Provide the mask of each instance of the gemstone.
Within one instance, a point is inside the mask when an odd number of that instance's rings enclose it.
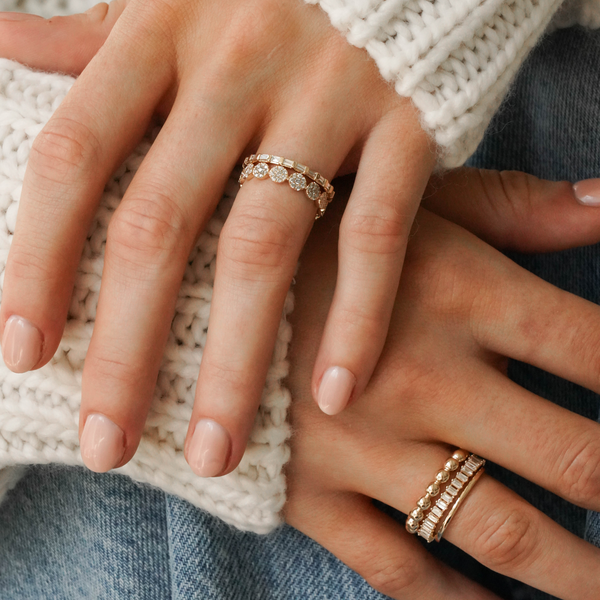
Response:
[[[316,178],[318,174],[319,173],[313,172],[313,171],[309,169],[306,173],[307,176],[314,181]]]
[[[435,506],[436,507],[433,507],[431,512],[437,517],[440,518],[443,516],[443,512],[439,507]]]
[[[436,504],[440,509],[444,511],[448,508],[449,504],[445,501],[441,499],[439,499]]]
[[[456,479],[457,479],[464,483],[466,483],[467,482],[469,478],[464,473],[460,472],[458,474],[457,472]]]
[[[297,164],[294,165],[294,169],[300,173],[306,173],[309,169],[309,168],[303,165],[295,163]]]
[[[329,200],[326,193],[324,192],[319,196],[318,205],[321,210],[325,210],[329,202]]]
[[[463,485],[463,483],[457,479],[454,479],[452,483],[452,485],[453,487],[458,489],[458,490],[462,489]]]
[[[474,475],[474,471],[470,469],[467,465],[464,465],[460,471],[470,477]]]
[[[447,503],[451,503],[453,499],[448,493],[444,492],[441,496],[439,501],[438,499],[438,505],[439,503],[439,502],[443,501]]]
[[[271,168],[269,172],[270,177],[274,182],[279,183],[283,182],[287,179],[288,175],[288,170],[281,166],[276,166]]]
[[[454,488],[453,485],[449,485],[446,489],[446,493],[447,491],[450,495],[455,496],[457,495],[459,490]]]
[[[292,160],[288,159],[284,159],[283,163],[283,166],[290,168],[294,168],[294,167],[296,163]]]
[[[306,179],[302,174],[298,173],[293,173],[289,178],[289,184],[291,188],[297,191],[303,190],[307,187],[307,183]]]
[[[322,175],[318,174],[316,179],[315,180],[317,183],[324,187],[325,187],[326,181],[323,177]]]
[[[272,156],[270,161],[272,164],[279,165],[283,164],[284,158],[279,156]]]
[[[257,158],[260,161],[268,162],[270,157],[270,155],[266,154],[259,154]]]
[[[428,542],[431,541],[432,537],[432,535],[426,531],[425,532],[422,528],[418,531],[418,535],[423,538],[427,540]]]
[[[266,178],[269,172],[269,170],[268,166],[264,163],[260,163],[253,166],[253,174],[256,178],[261,179],[262,179]]]
[[[249,177],[252,173],[254,166],[255,165],[249,164],[245,166],[242,172],[242,176],[245,178]]]
[[[321,189],[320,187],[317,183],[314,182],[310,183],[306,189],[306,193],[309,198],[313,201],[317,201],[319,198],[321,194]]]

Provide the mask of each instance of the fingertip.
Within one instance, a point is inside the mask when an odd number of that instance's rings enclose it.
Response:
[[[199,419],[195,427],[187,449],[186,456],[188,463],[195,474],[201,477],[214,477],[222,475],[228,465],[232,447],[230,435],[224,427],[212,419]]]
[[[39,328],[28,320],[18,315],[12,315],[6,321],[2,338],[2,353],[5,364],[12,371],[16,373],[25,373],[35,368],[41,360],[44,349],[44,336]]]
[[[328,368],[324,373],[319,384],[316,399],[321,411],[328,415],[332,416],[338,414],[344,410],[350,401],[356,386],[357,380],[355,375],[349,370],[340,366],[334,366]]]
[[[86,467],[92,471],[99,473],[107,472],[119,465],[125,453],[125,436],[123,430],[105,415],[95,413],[87,416],[81,437],[80,444],[82,459]]]

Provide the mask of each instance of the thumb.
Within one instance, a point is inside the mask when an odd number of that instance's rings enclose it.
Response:
[[[548,252],[597,243],[600,239],[600,207],[593,206],[590,202],[595,187],[598,202],[600,203],[600,180],[590,180],[574,185],[566,181],[559,182],[547,181],[518,171],[497,171],[464,167],[449,172],[441,176],[432,178],[423,201],[424,207],[463,227],[497,248],[517,250],[523,252]]]
[[[55,17],[47,19],[34,15],[21,13],[0,13],[0,57],[11,59],[36,69],[47,71],[55,71],[75,75],[79,75],[102,46],[125,7],[128,0],[113,0],[110,4],[102,3],[96,5],[85,13],[62,17]]]

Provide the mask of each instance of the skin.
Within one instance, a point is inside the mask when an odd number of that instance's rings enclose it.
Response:
[[[328,302],[335,292],[337,231],[328,221],[307,244],[297,279],[289,386],[295,401],[292,408],[292,458],[288,468],[287,521],[318,541],[382,592],[398,600],[435,599],[485,600],[497,597],[435,560],[405,528],[374,508],[371,497],[408,513],[455,448],[463,447],[513,471],[581,507],[600,511],[600,425],[548,402],[507,379],[507,356],[524,361],[599,392],[600,307],[540,280],[467,231],[425,210],[419,211],[411,238],[388,337],[380,361],[363,395],[343,413],[328,419],[311,400],[310,372],[326,319]],[[600,550],[569,533],[504,486],[485,474],[471,491],[444,537],[492,569],[565,600],[587,600],[600,583]],[[541,181],[523,174],[462,169],[433,183],[427,201],[431,208],[445,207],[446,216],[462,219],[488,241],[509,235],[511,249],[545,251],[592,243],[600,239],[600,213],[577,205],[569,184]]]
[[[338,281],[311,375],[315,397],[324,372],[335,365],[349,370],[357,380],[351,398],[359,397],[369,380],[383,346],[402,267],[408,234],[436,158],[410,101],[400,98],[381,78],[375,64],[337,32],[320,9],[295,0],[233,0],[224,11],[222,2],[189,0],[119,0],[76,16],[49,20],[5,14],[0,16],[0,55],[40,68],[82,74],[34,143],[25,178],[16,229],[7,264],[0,315],[0,335],[9,317],[21,316],[39,330],[44,345],[36,369],[51,359],[61,338],[82,246],[106,180],[139,140],[155,112],[167,120],[110,224],[96,323],[83,374],[80,436],[89,414],[105,415],[124,432],[125,448],[118,467],[130,460],[139,443],[188,254],[220,197],[228,175],[244,156],[256,151],[282,155],[311,166],[330,180],[336,175],[357,171],[357,179],[341,220]],[[314,222],[315,205],[287,186],[251,179],[241,190],[220,239],[210,323],[186,445],[186,454],[197,422],[208,417],[224,427],[231,442],[221,475],[232,471],[243,454],[266,377],[282,308],[302,248]]]

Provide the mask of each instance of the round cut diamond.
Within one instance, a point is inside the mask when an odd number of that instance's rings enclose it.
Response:
[[[269,171],[269,175],[272,180],[277,183],[283,182],[287,179],[288,175],[287,169],[281,166],[275,166]]]
[[[253,168],[253,176],[259,179],[263,179],[268,175],[269,169],[267,165],[263,163],[258,163],[260,164],[256,164]]]
[[[249,164],[244,167],[244,168],[241,175],[245,178],[248,178],[252,173],[254,165],[250,164]]]
[[[306,193],[309,198],[313,201],[315,201],[319,199],[321,193],[321,189],[319,185],[317,183],[313,182],[311,183],[310,183],[306,189]]]
[[[297,173],[293,173],[289,178],[289,184],[291,188],[297,191],[301,191],[307,187],[307,183],[306,179],[303,174]]]
[[[318,201],[318,205],[320,209],[324,210],[327,207],[328,203],[328,197],[327,195],[324,191],[319,197]]]

